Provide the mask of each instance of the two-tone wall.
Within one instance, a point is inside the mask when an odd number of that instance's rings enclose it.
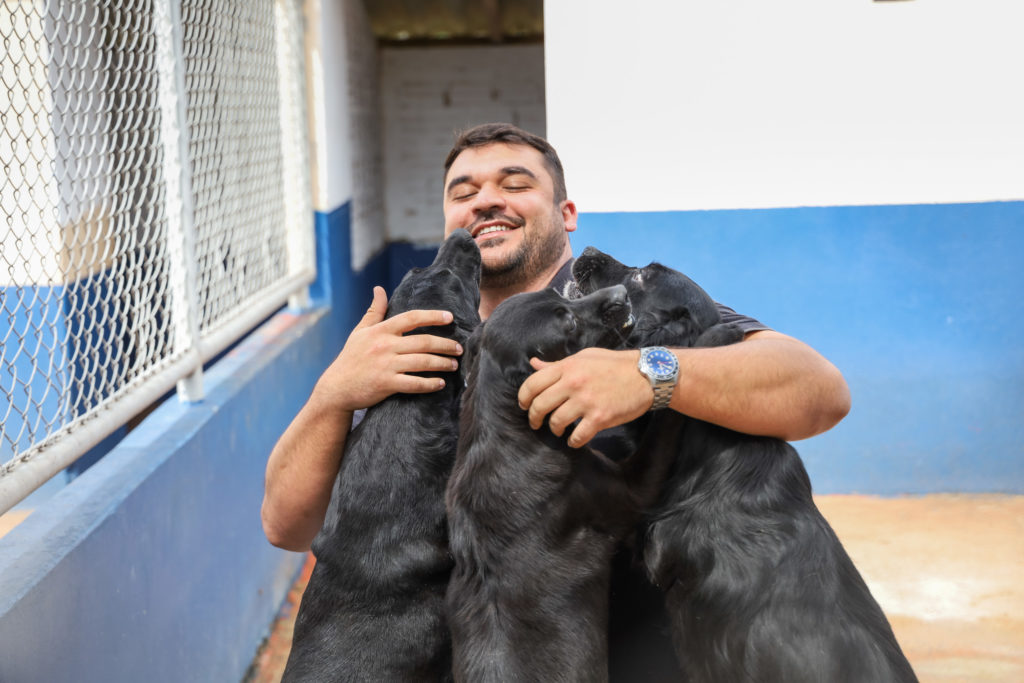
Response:
[[[768,4],[741,0],[718,3],[655,1],[630,10],[613,1],[553,0],[545,3],[548,136],[563,157],[569,193],[582,213],[573,248],[592,244],[636,265],[658,260],[687,272],[719,300],[817,348],[843,371],[852,390],[852,413],[833,431],[799,444],[818,492],[911,493],[938,491],[1024,491],[1024,269],[1024,91],[1013,86],[1024,51],[1015,29],[1024,19],[1024,9],[1011,0],[990,0],[969,6],[950,0],[899,2],[785,0]]]
[[[853,391],[853,412],[837,429],[799,444],[818,491],[1024,491],[1022,310],[1020,260],[1024,219],[1024,111],[1015,71],[1024,54],[1014,34],[1022,12],[1009,0],[873,3],[866,0],[696,3],[659,0],[627,8],[610,0],[547,0],[545,50],[546,130],[566,164],[569,191],[583,213],[574,248],[593,244],[633,263],[658,259],[687,271],[719,299],[815,346],[844,370]],[[360,1],[310,3],[310,86],[314,94],[315,212],[319,274],[309,310],[281,312],[207,371],[205,400],[195,405],[166,401],[101,460],[0,540],[0,681],[239,681],[303,557],[269,547],[259,526],[263,473],[269,451],[368,304],[372,284],[391,283],[410,266],[430,260],[433,251],[397,241],[430,242],[426,201],[411,204],[428,222],[413,226],[385,202],[388,136],[379,88],[394,65],[374,47]],[[509,76],[495,60],[495,87],[485,91],[480,118],[509,118],[522,103],[501,86]],[[441,183],[438,169],[406,176],[427,194]],[[444,88],[417,96],[445,108]],[[491,112],[495,100],[514,108]]]
[[[354,206],[366,206],[358,179],[365,159],[376,153],[375,146],[355,144],[367,136],[358,130],[370,116],[349,101],[363,102],[360,83],[374,84],[375,47],[359,0],[307,4],[311,35],[309,59],[316,187],[310,230],[316,230],[319,280],[311,287],[312,308],[281,311],[205,370],[203,401],[185,404],[170,396],[95,464],[35,508],[25,520],[0,539],[0,681],[154,681],[239,681],[244,677],[305,557],[271,547],[263,535],[260,519],[264,471],[269,452],[370,301],[370,286],[386,280],[391,258],[370,210],[360,214],[358,238],[354,229]],[[359,270],[353,269],[353,248],[365,251]]]

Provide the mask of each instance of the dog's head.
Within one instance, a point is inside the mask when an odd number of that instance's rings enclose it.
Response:
[[[626,266],[610,256],[592,247],[587,247],[573,265],[572,271],[578,295],[585,295],[605,287],[620,284],[626,288],[637,321],[628,341],[628,346],[637,347],[652,345],[692,346],[700,334],[720,321],[720,315],[713,299],[700,287],[684,274],[657,263],[640,268]]]
[[[441,246],[432,264],[425,268],[414,268],[407,272],[390,299],[387,318],[409,310],[420,309],[432,309],[447,310],[453,314],[453,322],[447,326],[418,328],[411,333],[428,333],[451,338],[463,342],[480,322],[479,318],[481,258],[479,248],[467,231],[461,229],[452,232]]]
[[[552,289],[514,295],[500,304],[479,331],[475,352],[485,353],[502,367],[508,377],[514,381],[523,378],[531,372],[529,358],[535,357],[548,362],[559,360],[588,347],[622,348],[634,323],[625,286],[617,285],[595,291],[585,296],[570,301]]]

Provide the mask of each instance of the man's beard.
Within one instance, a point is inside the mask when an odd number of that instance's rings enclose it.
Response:
[[[554,230],[554,219],[544,224],[535,224],[536,234],[525,234],[519,248],[502,262],[489,264],[486,260],[486,246],[482,249],[485,259],[482,265],[481,289],[507,289],[524,285],[560,260],[563,250],[565,237],[563,232]],[[526,230],[526,225],[517,229]]]

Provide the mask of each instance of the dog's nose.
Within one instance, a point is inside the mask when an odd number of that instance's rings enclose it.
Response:
[[[606,322],[612,322],[612,321],[629,314],[630,305],[626,289],[623,285],[619,284],[600,290],[604,295],[603,299],[600,304],[600,312],[602,319]]]
[[[480,266],[481,258],[478,246],[466,229],[457,229],[452,232],[441,245],[435,263],[443,262],[455,269],[465,277],[480,277],[476,272]]]
[[[607,299],[605,303],[605,307],[614,307],[624,305],[628,300],[627,291],[624,285],[619,284],[606,288],[607,294]]]

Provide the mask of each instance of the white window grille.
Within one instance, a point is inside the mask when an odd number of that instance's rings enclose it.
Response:
[[[305,102],[302,0],[0,0],[0,207],[4,221],[0,229],[0,513],[8,509],[178,383],[179,394],[190,401],[201,397],[201,366],[292,297],[299,301],[315,275]]]

